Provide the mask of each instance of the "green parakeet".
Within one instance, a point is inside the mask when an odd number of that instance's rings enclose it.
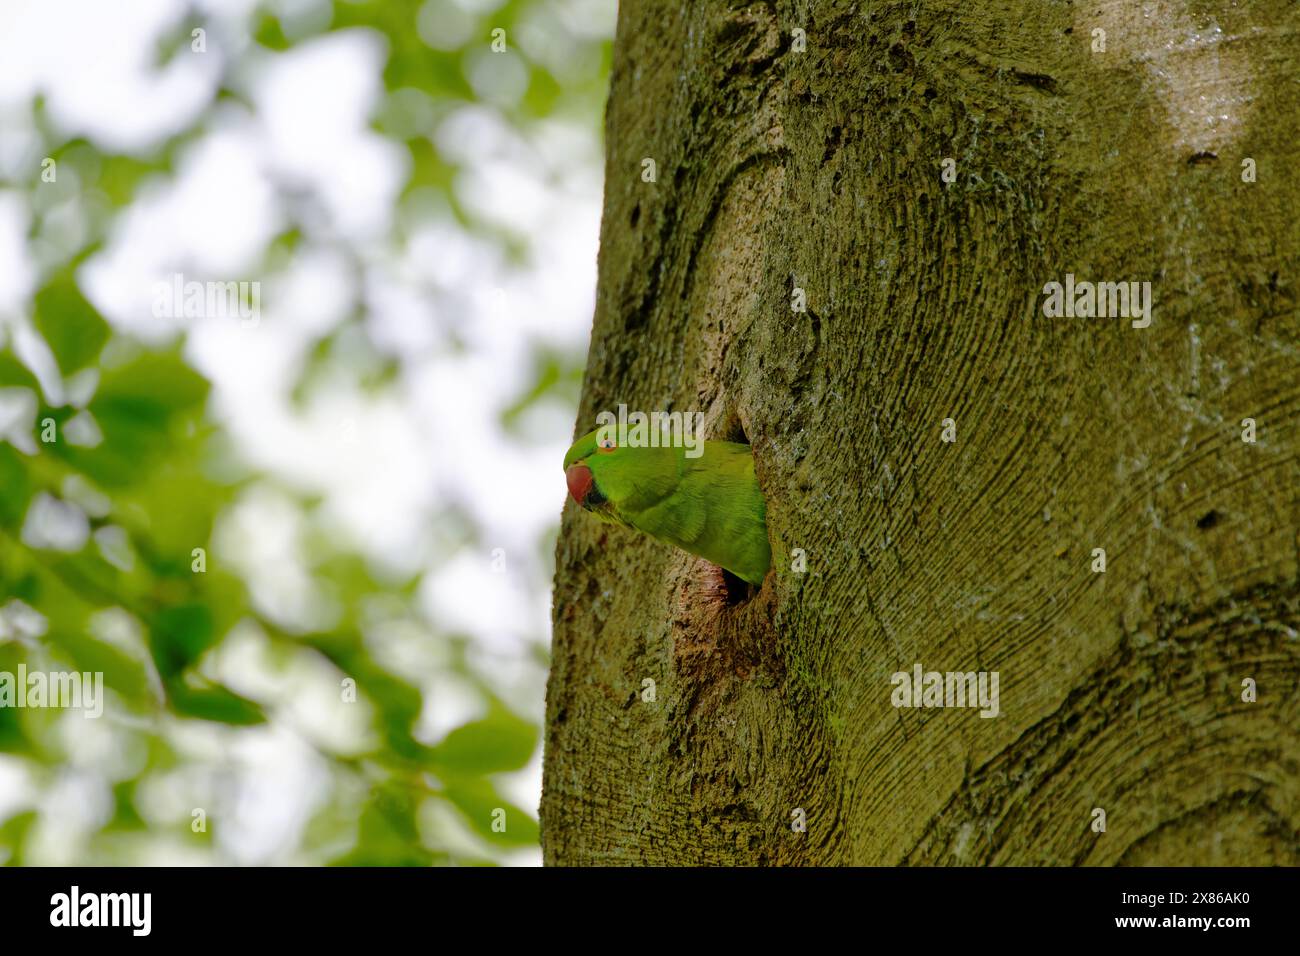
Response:
[[[569,493],[582,508],[601,519],[633,528],[705,559],[756,585],[761,583],[772,562],[765,521],[765,503],[756,479],[750,445],[716,441],[702,442],[702,455],[687,458],[685,447],[617,447],[611,439],[598,447],[598,429],[577,440],[565,455],[564,465]]]

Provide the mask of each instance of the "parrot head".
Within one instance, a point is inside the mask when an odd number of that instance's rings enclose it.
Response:
[[[583,509],[590,510],[607,503],[607,499],[600,490],[595,481],[595,475],[587,460],[595,456],[599,448],[596,433],[592,432],[576,441],[566,454],[564,464],[567,486],[571,496]],[[615,450],[601,448],[601,453],[608,454]]]
[[[564,458],[566,482],[570,495],[578,505],[600,519],[626,525],[631,523],[621,511],[624,506],[634,504],[639,497],[677,476],[676,455],[670,448],[634,447],[618,447],[611,438],[598,439],[599,429],[577,439]]]

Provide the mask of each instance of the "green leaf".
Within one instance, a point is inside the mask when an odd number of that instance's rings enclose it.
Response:
[[[254,38],[258,44],[272,50],[281,52],[289,49],[291,45],[283,32],[279,19],[265,12],[259,19],[254,34]]]
[[[304,638],[304,643],[313,647],[328,658],[342,671],[357,682],[357,688],[379,710],[379,725],[384,737],[384,746],[389,756],[421,765],[428,762],[431,750],[413,737],[412,728],[423,707],[423,697],[417,688],[393,676],[371,660],[366,652],[363,638],[356,629],[346,628],[329,634],[319,634]]]
[[[24,862],[24,850],[27,834],[39,818],[39,813],[33,809],[15,815],[0,826],[0,865],[21,866]]]
[[[162,609],[150,620],[150,634],[153,654],[160,672],[166,678],[175,675],[196,661],[215,641],[213,614],[205,604],[185,604]]]
[[[232,488],[214,483],[203,474],[195,455],[181,454],[162,459],[133,485],[114,496],[115,514],[138,543],[138,549],[157,574],[192,580],[193,549],[208,546],[216,513],[232,496]]]
[[[542,349],[536,359],[531,386],[502,411],[500,419],[504,427],[520,437],[529,437],[518,428],[523,415],[535,406],[548,399],[569,406],[576,405],[580,394],[583,375],[583,363],[574,357]]]
[[[109,831],[143,831],[148,829],[148,825],[135,808],[135,792],[139,781],[133,780],[122,780],[113,785],[114,813],[104,828]]]
[[[51,643],[59,645],[71,658],[77,670],[104,673],[104,685],[124,701],[145,709],[153,710],[157,709],[156,686],[150,679],[149,671],[144,663],[128,654],[106,643],[80,633],[52,630],[49,636]]]
[[[521,847],[538,845],[540,838],[538,823],[528,812],[502,799],[488,780],[479,779],[457,779],[445,781],[443,796],[459,810],[473,829],[483,838],[502,847]],[[505,828],[500,832],[494,831],[494,823]]]
[[[14,707],[0,707],[0,753],[29,753],[34,749],[19,718],[24,712]],[[6,644],[0,644],[0,672],[15,674],[19,662],[26,663],[26,654],[19,645],[11,641]],[[0,586],[4,585],[4,581],[0,578]]]
[[[182,417],[194,415],[208,393],[208,382],[187,367],[175,352],[143,354],[129,363],[105,373],[98,392],[88,407],[105,438],[96,448],[78,448],[59,440],[51,449],[106,489],[118,489],[136,484],[147,478],[158,459],[182,441],[194,437],[180,432],[178,423]]]
[[[177,714],[232,725],[251,725],[264,723],[266,719],[261,707],[256,703],[217,685],[196,689],[179,680],[168,683],[168,695],[172,708]]]
[[[357,844],[351,852],[332,862],[341,866],[428,866],[434,855],[422,846],[417,819],[418,803],[412,794],[395,785],[389,784],[377,789],[364,808],[359,822]]]
[[[462,774],[484,774],[521,769],[527,764],[535,748],[538,734],[536,726],[496,705],[486,718],[468,723],[452,731],[433,749],[434,769]]]
[[[119,155],[97,157],[102,163],[102,168],[96,183],[97,187],[102,190],[114,207],[126,206],[132,199],[146,177],[165,173],[169,167],[165,156],[160,159],[146,160],[132,156]]]
[[[17,386],[22,386],[30,388],[39,394],[39,385],[38,381],[32,372],[12,355],[6,352],[0,352],[0,387]]]
[[[36,294],[34,301],[34,323],[53,353],[60,369],[65,376],[77,371],[96,361],[109,336],[109,326],[82,294],[76,283],[72,268],[60,272],[48,285]]]
[[[96,401],[104,399],[149,405],[171,412],[186,410],[201,403],[208,395],[209,383],[185,363],[176,350],[142,353],[129,362],[106,371],[96,397]]]
[[[32,490],[26,467],[20,454],[8,444],[0,443],[0,527],[17,531],[27,511],[31,496]]]
[[[87,581],[81,577],[82,564],[73,556],[60,559],[34,555],[23,547],[7,553],[0,550],[0,576],[3,580],[4,593],[19,598],[46,617],[48,630],[42,639],[69,659],[77,670],[104,673],[105,686],[125,700],[143,707],[157,706],[150,668],[142,653],[138,658],[90,634],[89,616],[100,607],[92,602],[93,595],[88,592]]]

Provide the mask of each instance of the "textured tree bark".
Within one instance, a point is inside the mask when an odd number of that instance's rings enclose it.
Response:
[[[767,502],[775,569],[753,599],[729,604],[706,563],[566,507],[558,550],[542,820],[545,861],[554,864],[1300,864],[1300,431],[1300,202],[1294,144],[1300,140],[1300,13],[1294,3],[814,2],[734,6],[624,0],[615,44],[598,298],[578,432],[603,408],[704,410],[707,437],[750,440]],[[975,709],[894,707],[891,674],[924,670],[999,672],[1000,716],[983,719]],[[1154,305],[1148,329],[1121,318],[1046,317],[1045,283],[1150,281]],[[792,570],[794,548],[807,552],[807,572]],[[1243,441],[1244,418],[1255,419],[1257,442]]]

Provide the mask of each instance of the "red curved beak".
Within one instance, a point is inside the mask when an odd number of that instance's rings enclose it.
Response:
[[[579,505],[583,505],[587,496],[591,489],[594,481],[591,470],[586,464],[577,463],[566,469],[566,481],[569,492],[573,498]]]

